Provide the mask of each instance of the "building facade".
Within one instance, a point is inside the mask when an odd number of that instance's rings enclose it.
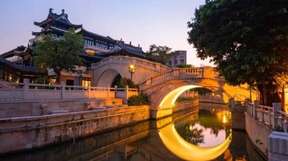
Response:
[[[183,65],[187,65],[187,51],[183,50],[177,50],[179,51],[175,51],[172,53],[167,65],[172,66],[170,67],[175,67]]]

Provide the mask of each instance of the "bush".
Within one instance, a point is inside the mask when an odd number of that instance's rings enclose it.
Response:
[[[177,66],[179,68],[191,68],[193,66],[190,64],[182,64]]]
[[[150,102],[148,96],[142,93],[136,96],[133,96],[128,99],[128,104],[129,106],[136,105],[148,105]]]

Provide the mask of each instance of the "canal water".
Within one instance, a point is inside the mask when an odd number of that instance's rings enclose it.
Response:
[[[265,161],[256,151],[244,132],[231,130],[231,114],[227,109],[215,110],[214,108],[211,110],[203,110],[192,112],[179,113],[170,117],[156,121],[148,121],[139,123],[135,125],[107,132],[86,138],[48,147],[30,151],[12,154],[4,156],[0,156],[0,161],[176,161],[181,160],[204,161],[208,160],[221,161]]]

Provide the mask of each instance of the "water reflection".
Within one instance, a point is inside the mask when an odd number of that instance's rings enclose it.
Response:
[[[162,161],[193,160],[197,157],[197,161],[206,160],[226,161],[235,160],[262,161],[260,157],[255,152],[246,136],[244,132],[231,132],[230,119],[232,114],[224,112],[220,115],[218,112],[212,113],[205,111],[200,111],[199,113],[187,114],[182,114],[154,122],[143,122],[136,125],[93,136],[72,142],[52,146],[32,151],[3,156],[0,156],[0,161],[89,161]],[[233,139],[231,143],[231,135],[233,135]],[[179,156],[180,153],[184,156]]]
[[[190,115],[187,116],[178,120],[174,121],[170,124],[160,129],[159,130],[159,135],[163,143],[170,152],[174,154],[178,157],[185,160],[196,161],[206,161],[215,159],[225,152],[229,146],[231,142],[232,138],[231,129],[225,129],[226,125],[219,121],[216,117],[212,117],[212,114],[204,115],[207,113],[199,112],[199,119],[191,119]],[[215,132],[217,136],[221,129],[224,135],[222,140],[216,137]],[[193,140],[197,142],[197,145],[193,144]],[[213,124],[213,129],[208,125]],[[201,142],[205,146],[199,146]],[[214,122],[212,121],[217,121],[221,123]]]
[[[195,145],[197,145],[201,147],[212,147],[222,143],[228,137],[231,132],[231,114],[230,112],[225,110],[217,112],[214,114],[208,111],[202,110],[200,110],[198,119],[191,119],[187,117],[182,120],[175,123],[176,125],[176,129],[180,136],[185,140]]]

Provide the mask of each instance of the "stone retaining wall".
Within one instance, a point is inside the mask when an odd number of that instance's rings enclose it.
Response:
[[[120,105],[122,104],[122,99],[112,98],[109,98],[105,99],[74,99],[60,100],[38,101],[24,101],[20,103],[21,102],[0,103],[0,118],[10,117],[29,116],[34,116],[51,114],[59,112],[75,112],[79,111],[88,110],[88,108],[99,107],[107,106]]]
[[[255,146],[266,156],[268,156],[268,136],[271,134],[272,130],[266,126],[264,124],[260,123],[252,118],[253,117],[248,114],[249,113],[245,113],[245,123],[246,131],[250,139]]]
[[[91,135],[97,133],[124,126],[130,124],[149,119],[149,106],[130,106],[132,107],[113,108],[109,109],[95,110],[90,111],[74,112],[63,114],[58,114],[38,116],[34,116],[7,118],[0,119],[0,138],[1,142],[0,147],[0,153],[4,153],[28,149],[40,147],[46,145],[58,143],[74,139]]]

